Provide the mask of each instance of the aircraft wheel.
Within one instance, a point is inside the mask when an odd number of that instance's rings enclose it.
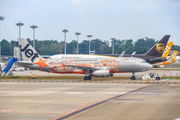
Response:
[[[84,76],[84,80],[88,80],[88,77],[86,76]]]
[[[84,80],[91,80],[91,76],[84,76]]]
[[[89,79],[87,80],[91,80],[91,76],[86,77]]]
[[[160,80],[160,77],[156,77],[156,80]]]
[[[136,80],[136,77],[135,76],[131,76],[130,80],[131,79],[132,80]]]

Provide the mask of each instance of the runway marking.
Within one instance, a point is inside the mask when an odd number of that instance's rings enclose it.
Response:
[[[59,100],[62,101],[80,101],[78,100]]]
[[[150,84],[154,84],[152,83],[161,84],[180,84],[180,82],[169,82],[171,81],[167,82],[163,81],[159,82],[148,82],[150,83],[146,82],[142,81],[144,82],[136,81],[138,82],[132,81],[134,82],[128,81],[129,82],[125,81],[66,81],[52,80],[36,80],[38,81],[34,80],[1,80],[0,82],[60,82],[71,83],[69,82],[74,83],[135,83]]]
[[[39,106],[42,108],[59,108],[61,106]]]
[[[0,110],[0,113],[10,113],[14,112],[14,110]]]
[[[141,101],[145,99],[114,99],[116,100],[129,101]]]
[[[120,94],[107,98],[94,103],[92,103],[88,105],[82,107],[74,110],[70,112],[64,114],[55,118],[51,119],[52,120],[63,120],[69,118],[71,118],[75,116],[91,109],[106,103],[107,102],[108,102],[117,98],[131,93],[136,91],[147,87],[151,85],[152,85],[154,84],[150,84],[146,85],[142,87],[136,88],[138,89],[131,90],[123,94]]]
[[[86,93],[80,92],[67,92],[64,94],[84,94]]]
[[[123,94],[127,92],[120,92],[122,93],[118,92],[104,92],[102,93],[109,94]]]

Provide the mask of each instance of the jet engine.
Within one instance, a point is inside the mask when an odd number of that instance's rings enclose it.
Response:
[[[107,77],[112,76],[109,71],[110,70],[97,70],[93,72],[92,75],[92,76],[97,77]]]

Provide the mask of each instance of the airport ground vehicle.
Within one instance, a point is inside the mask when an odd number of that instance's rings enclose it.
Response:
[[[25,70],[24,67],[17,67],[12,70],[14,71],[24,71]]]
[[[154,78],[154,79],[158,80],[162,79],[157,75],[159,74],[151,73],[149,74],[150,78]]]

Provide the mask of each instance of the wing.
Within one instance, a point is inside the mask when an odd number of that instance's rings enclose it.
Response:
[[[73,68],[77,69],[88,70],[95,70],[97,68],[93,67],[84,66],[72,65],[62,65],[64,66]]]

